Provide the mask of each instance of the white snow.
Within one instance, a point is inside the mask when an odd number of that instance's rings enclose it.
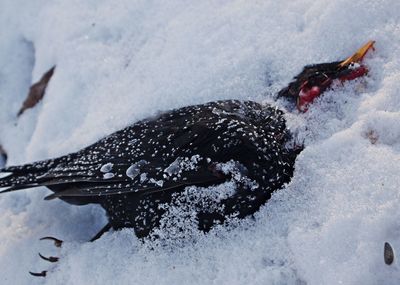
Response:
[[[108,172],[109,173],[104,173],[103,176],[104,179],[110,179],[114,177],[116,175],[114,173]]]
[[[191,157],[177,157],[168,167],[164,169],[164,173],[166,173],[163,177],[168,178],[174,176],[180,177],[182,173],[182,172],[187,171],[194,170],[197,168],[197,164],[203,159],[200,155],[194,155]]]
[[[179,157],[173,161],[168,167],[164,169],[164,172],[168,174],[170,176],[178,174],[182,172],[180,165],[181,163],[181,158]]]
[[[250,179],[245,175],[248,173],[248,169],[247,169],[242,165],[232,160],[229,161],[225,163],[220,163],[216,164],[216,169],[220,171],[225,174],[230,174],[232,178],[232,181],[234,181],[242,183],[248,187],[250,188],[248,189],[254,190],[258,188],[259,186],[257,182]]]
[[[145,182],[148,178],[147,177],[147,173],[142,173],[140,176],[140,181],[141,183]]]
[[[155,184],[157,186],[162,187],[164,183],[164,181],[162,180],[155,180],[154,178],[150,178],[149,181],[151,183]]]
[[[400,249],[400,99],[400,1],[337,0],[225,1],[93,1],[1,0],[0,8],[0,142],[8,154],[8,166],[57,156],[76,151],[125,126],[168,109],[220,99],[248,99],[268,102],[283,107],[288,106],[282,99],[275,103],[273,95],[307,64],[344,59],[369,40],[376,40],[376,51],[368,55],[365,60],[370,69],[369,77],[328,90],[305,114],[287,114],[289,124],[306,148],[298,158],[292,182],[284,189],[275,193],[271,199],[255,216],[228,227],[220,226],[206,234],[192,231],[183,239],[164,238],[144,243],[137,240],[130,229],[108,233],[94,243],[87,242],[106,222],[103,209],[95,206],[71,206],[59,200],[42,201],[49,191],[41,188],[2,194],[0,198],[0,284],[399,284],[400,270],[397,256],[390,267],[383,260],[383,242],[390,242],[397,254]],[[36,81],[53,65],[57,66],[43,101],[17,118],[17,113],[31,84]],[[62,238],[65,242],[61,251],[38,238],[50,235]],[[56,265],[39,259],[37,252],[62,257]],[[49,270],[47,278],[32,278],[27,271]]]
[[[102,165],[100,169],[101,172],[103,173],[107,173],[111,171],[113,167],[113,163],[107,163],[103,165]]]
[[[137,176],[140,174],[140,167],[145,166],[143,165],[147,164],[147,161],[143,160],[141,160],[133,164],[129,167],[128,167],[126,171],[126,175],[133,180]]]
[[[0,173],[0,179],[5,178],[13,174],[11,173],[13,172],[2,172],[4,173]]]

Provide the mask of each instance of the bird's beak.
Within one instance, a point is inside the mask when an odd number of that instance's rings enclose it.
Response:
[[[370,41],[367,43],[358,50],[357,51],[357,52],[339,64],[339,67],[345,67],[352,63],[353,61],[353,63],[358,62],[359,64],[370,49],[374,50],[374,47],[375,41]]]

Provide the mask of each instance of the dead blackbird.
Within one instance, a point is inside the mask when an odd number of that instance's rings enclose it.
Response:
[[[207,231],[214,225],[222,222],[228,217],[242,218],[254,213],[270,198],[271,193],[290,181],[293,174],[295,159],[301,149],[289,146],[290,133],[286,127],[282,111],[274,107],[250,101],[226,100],[181,108],[164,113],[157,117],[144,120],[118,131],[79,151],[61,157],[19,166],[13,166],[2,169],[4,177],[0,179],[0,187],[7,187],[1,192],[6,192],[33,187],[44,186],[55,192],[44,199],[59,198],[70,204],[81,205],[92,203],[100,204],[107,212],[109,224],[103,229],[133,227],[138,237],[145,237],[158,226],[169,205],[182,201],[193,204],[199,229]],[[296,99],[298,108],[302,111],[335,80],[350,80],[365,74],[367,70],[361,61],[366,52],[373,47],[373,42],[369,42],[350,58],[342,61],[307,66],[279,95]],[[200,187],[188,193],[187,186],[204,186],[217,185],[229,181],[236,187],[226,187],[226,191],[216,193],[212,190]]]

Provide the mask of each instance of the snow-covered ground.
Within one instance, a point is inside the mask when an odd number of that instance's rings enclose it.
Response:
[[[94,243],[87,242],[105,223],[104,211],[94,206],[76,207],[57,201],[42,201],[48,190],[41,188],[0,195],[0,284],[400,284],[400,264],[396,259],[391,266],[384,265],[383,246],[387,240],[400,252],[400,1],[341,0],[225,1],[125,1],[95,0],[46,1],[0,0],[0,142],[9,153],[8,165],[24,163],[73,152],[120,128],[163,110],[219,99],[233,98],[266,101],[282,106],[285,102],[274,102],[273,95],[307,64],[344,59],[370,39],[377,40],[376,51],[365,60],[371,71],[369,77],[328,92],[305,114],[288,114],[289,123],[307,147],[297,160],[294,178],[288,186],[275,194],[253,219],[247,219],[232,229],[217,228],[209,234],[193,233],[190,239],[142,243],[134,237],[132,229],[109,233]],[[31,84],[53,65],[58,65],[43,101],[17,119],[16,115]],[[44,235],[54,235],[67,241],[61,250],[54,249],[50,243],[37,240]],[[50,265],[36,256],[39,251],[46,255],[58,255],[63,259],[55,265]],[[47,278],[33,278],[27,272],[50,269]]]

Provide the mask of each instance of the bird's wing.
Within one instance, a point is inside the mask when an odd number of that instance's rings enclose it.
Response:
[[[79,157],[72,161],[59,165],[40,177],[39,184],[43,186],[66,186],[57,188],[64,189],[48,196],[48,199],[69,196],[92,196],[111,195],[129,193],[147,194],[181,188],[188,185],[209,185],[221,182],[227,179],[226,175],[216,170],[212,161],[192,150],[200,146],[204,148],[216,139],[217,134],[215,130],[196,124],[184,131],[177,132],[163,128],[163,138],[167,132],[173,135],[171,142],[175,150],[174,154],[167,157],[167,152],[157,148],[159,155],[148,155],[155,151],[146,145],[134,145],[140,151],[144,151],[146,155],[133,158],[110,156],[98,156],[98,160],[91,159],[91,164]],[[190,134],[193,130],[196,134],[195,138]]]
[[[111,195],[129,193],[148,194],[156,192],[161,192],[183,187],[189,185],[204,185],[216,183],[225,180],[225,177],[219,173],[214,172],[204,163],[198,163],[190,169],[185,159],[177,159],[167,167],[161,160],[146,161],[139,165],[137,164],[129,165],[125,164],[114,164],[113,170],[109,172],[100,174],[96,172],[91,176],[80,170],[75,171],[67,170],[67,172],[49,173],[41,179],[45,180],[40,185],[47,186],[65,186],[64,190],[48,196],[48,199],[66,196],[94,196]],[[183,171],[178,167],[186,167]]]
[[[244,156],[248,161],[253,161],[252,155],[258,151],[246,147],[245,135],[253,131],[246,131],[246,125],[253,126],[244,122],[250,118],[240,109],[247,108],[253,110],[261,107],[249,103],[243,104],[238,101],[221,101],[199,106],[187,107],[163,114],[157,118],[142,121],[115,133],[78,152],[56,160],[48,161],[42,166],[34,164],[9,169],[12,173],[12,177],[3,181],[7,191],[39,186],[47,186],[57,193],[49,197],[78,196],[89,196],[110,195],[128,193],[137,193],[144,194],[181,188],[187,185],[211,185],[229,179],[230,175],[222,172],[214,167],[219,163]],[[25,179],[28,172],[30,179]],[[39,171],[32,171],[32,167]]]

